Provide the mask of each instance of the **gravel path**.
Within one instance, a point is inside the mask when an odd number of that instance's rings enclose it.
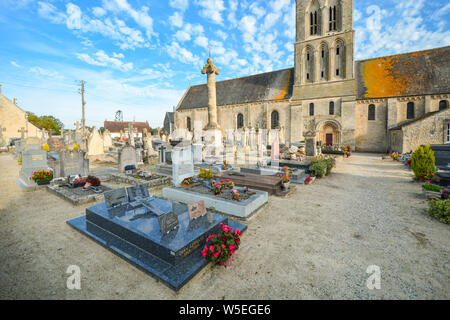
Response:
[[[426,215],[427,206],[419,184],[412,182],[412,174],[401,164],[386,160],[377,155],[355,154],[352,158],[339,161],[338,166],[331,176],[317,181],[312,186],[298,186],[296,192],[287,199],[271,197],[267,208],[250,222],[248,231],[243,237],[243,243],[231,268],[225,269],[209,266],[177,294],[155,280],[69,227],[65,222],[84,214],[85,206],[74,207],[43,189],[32,193],[23,193],[15,183],[19,170],[17,163],[8,155],[0,155],[1,182],[0,195],[0,299],[450,299],[450,227]],[[68,265],[77,265],[81,268],[82,290],[66,290],[67,270]],[[366,287],[367,269],[371,264],[381,267],[381,290],[370,290]]]

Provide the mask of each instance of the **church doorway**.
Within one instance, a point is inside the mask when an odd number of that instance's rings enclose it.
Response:
[[[332,146],[333,144],[333,134],[326,134],[326,146]]]
[[[326,121],[320,126],[319,133],[318,141],[319,141],[324,145],[331,146],[335,145],[339,145],[341,143],[340,138],[341,134],[339,125],[333,121]]]

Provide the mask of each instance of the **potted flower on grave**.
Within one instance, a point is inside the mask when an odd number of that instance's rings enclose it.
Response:
[[[311,176],[309,174],[305,179],[305,185],[307,185],[311,184],[312,180]]]
[[[73,179],[72,185],[71,183],[72,188],[84,187],[86,183],[86,178],[80,177],[78,178],[74,180]]]
[[[240,195],[238,190],[236,189],[232,189],[231,191],[232,195],[232,199],[236,201],[240,201]]]
[[[217,183],[214,179],[211,183],[213,190],[211,191],[213,191],[215,195],[220,195],[222,192],[223,185],[221,183]]]
[[[229,165],[225,159],[223,162],[223,168],[224,170],[228,170],[229,169]]]
[[[349,158],[352,154],[352,148],[349,144],[347,147],[346,145],[343,149],[344,152],[346,157]]]
[[[282,187],[284,190],[288,190],[290,184],[291,176],[287,173],[286,172],[283,174],[279,174],[279,176],[282,182]]]
[[[188,187],[192,185],[193,183],[193,177],[190,177],[185,179],[181,182],[181,186],[184,187]]]
[[[221,223],[220,226],[221,229],[218,234],[213,234],[208,237],[206,241],[207,242],[202,252],[202,256],[207,260],[221,266],[227,267],[231,266],[233,260],[233,256],[239,248],[240,244],[240,240],[241,232],[238,230],[234,230],[230,227]]]
[[[51,170],[40,170],[32,172],[32,174],[31,179],[35,181],[38,185],[45,185],[50,183],[53,178],[53,171]]]

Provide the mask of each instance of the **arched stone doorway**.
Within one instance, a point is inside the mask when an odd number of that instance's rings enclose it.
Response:
[[[332,146],[333,145],[340,145],[341,143],[341,127],[340,125],[337,121],[331,120],[327,121],[324,121],[318,124],[318,141],[320,141],[322,145]]]

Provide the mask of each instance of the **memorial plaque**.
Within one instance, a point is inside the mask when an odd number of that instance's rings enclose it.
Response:
[[[147,187],[144,183],[143,185],[134,186],[127,188],[128,195],[129,197],[129,201],[131,202],[143,200],[150,197]]]
[[[105,193],[104,195],[107,208],[110,208],[128,203],[128,197],[125,188],[120,188],[122,189],[116,189]]]
[[[204,200],[188,205],[189,216],[191,220],[193,220],[205,215],[207,212],[206,208],[205,207],[205,201]]]
[[[179,222],[177,216],[174,212],[170,212],[166,214],[158,217],[158,221],[160,226],[161,233],[164,235],[175,229],[179,226]]]

